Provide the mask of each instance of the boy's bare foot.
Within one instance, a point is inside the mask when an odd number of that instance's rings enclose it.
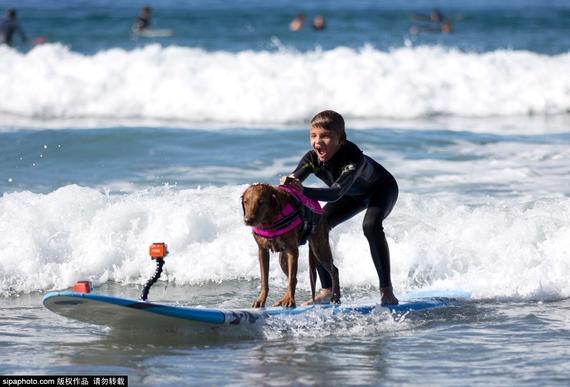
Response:
[[[332,295],[332,289],[330,288],[323,288],[315,297],[315,302],[318,304],[326,304],[330,302],[330,299]],[[306,306],[313,305],[313,300],[309,299],[302,304],[302,306]]]
[[[394,296],[392,287],[382,287],[384,288],[380,288],[381,298],[381,304],[382,306],[387,305],[396,305],[399,303],[398,299]]]

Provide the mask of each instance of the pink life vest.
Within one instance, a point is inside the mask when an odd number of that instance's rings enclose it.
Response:
[[[319,218],[322,213],[322,209],[318,201],[307,197],[303,193],[285,185],[280,185],[277,188],[290,194],[293,199],[294,203],[287,203],[276,218],[273,219],[271,226],[267,228],[253,227],[252,230],[254,234],[271,239],[283,235],[299,226],[303,223],[304,226],[300,234],[300,244],[304,244],[313,229],[318,223]]]

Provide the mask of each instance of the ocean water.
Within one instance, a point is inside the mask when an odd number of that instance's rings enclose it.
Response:
[[[134,38],[128,30],[143,1],[28,1],[15,3],[0,0],[0,8],[15,7],[29,38],[46,37],[43,45],[16,42],[15,47],[0,46],[0,344],[0,374],[128,374],[131,385],[325,385],[568,385],[570,378],[570,114],[570,4],[564,1],[282,1],[164,1],[153,3],[153,27],[173,30],[170,37]],[[69,288],[76,280],[91,279],[97,292],[135,298],[155,268],[146,251],[152,241],[166,241],[170,250],[162,279],[151,291],[151,301],[213,307],[247,308],[256,296],[259,277],[255,243],[241,220],[240,195],[248,184],[261,181],[274,184],[291,171],[309,147],[307,124],[314,113],[333,108],[345,116],[349,138],[396,175],[401,195],[385,226],[392,257],[392,279],[397,296],[426,292],[467,292],[471,297],[452,307],[401,316],[383,315],[278,320],[248,333],[226,329],[209,335],[175,335],[140,332],[129,335],[64,319],[40,306],[46,291]],[[362,214],[334,229],[330,238],[346,302],[378,301],[378,282],[361,229]],[[454,24],[454,33],[409,32],[414,25],[432,28],[436,25],[417,18],[438,7]],[[269,303],[277,300],[286,283],[275,259],[271,259]],[[298,299],[308,298],[307,248],[301,247]],[[306,27],[294,34],[286,26],[299,11],[307,14]],[[326,16],[327,29],[316,32],[308,25],[315,14]]]

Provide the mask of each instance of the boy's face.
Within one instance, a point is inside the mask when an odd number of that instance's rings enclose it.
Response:
[[[334,132],[320,127],[316,127],[310,126],[310,143],[312,148],[316,153],[320,162],[325,162],[331,159],[338,150],[342,144],[339,136]]]

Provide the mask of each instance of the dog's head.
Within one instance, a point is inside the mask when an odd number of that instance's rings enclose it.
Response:
[[[244,192],[241,198],[243,211],[243,219],[245,224],[249,226],[259,226],[263,224],[270,223],[274,217],[278,215],[281,209],[281,205],[278,193],[276,189],[270,185],[266,184],[258,183],[249,186]]]

